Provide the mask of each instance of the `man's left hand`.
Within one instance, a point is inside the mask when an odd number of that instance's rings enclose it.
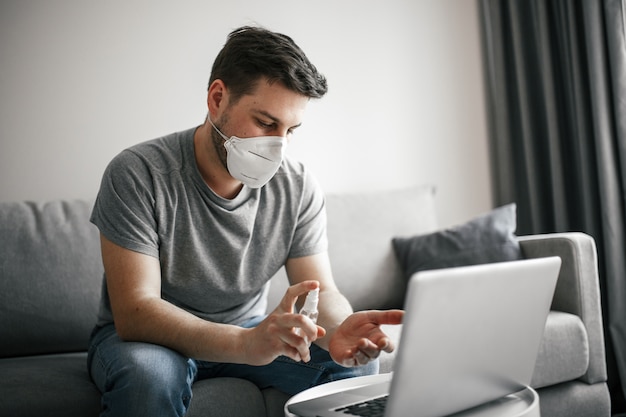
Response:
[[[378,357],[381,351],[391,352],[396,348],[390,338],[379,327],[384,324],[401,324],[404,313],[402,310],[388,310],[382,311],[370,310],[353,313],[345,319],[332,336],[329,346],[329,352],[334,361],[345,367],[351,367],[364,365]]]

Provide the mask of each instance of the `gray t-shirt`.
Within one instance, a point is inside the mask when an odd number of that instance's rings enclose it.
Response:
[[[195,128],[136,145],[122,152],[111,161],[104,174],[91,219],[105,237],[119,246],[160,259],[162,298],[200,317],[214,322],[238,324],[265,312],[268,280],[282,267],[287,259],[320,253],[327,249],[326,219],[323,195],[315,180],[300,163],[285,159],[275,176],[263,188],[253,189],[244,186],[236,198],[228,200],[216,195],[204,182],[196,165],[193,139]],[[102,325],[113,321],[104,279],[98,324]]]

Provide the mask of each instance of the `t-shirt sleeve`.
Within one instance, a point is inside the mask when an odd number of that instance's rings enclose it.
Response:
[[[328,243],[326,229],[326,210],[324,196],[322,189],[312,175],[306,170],[303,176],[303,187],[302,198],[296,228],[292,245],[289,252],[289,257],[293,258],[313,255],[327,251],[328,247]]]
[[[143,159],[127,149],[114,158],[104,172],[100,189],[91,216],[91,222],[96,225],[104,236],[114,243],[127,249],[155,257],[159,256],[157,225],[155,213],[154,189],[149,168]]]

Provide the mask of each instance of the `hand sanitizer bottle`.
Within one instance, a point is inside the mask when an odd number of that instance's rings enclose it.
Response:
[[[315,323],[317,322],[318,312],[319,288],[316,288],[308,293],[303,306],[299,313],[306,316],[310,319]],[[300,327],[295,329],[296,334],[300,335]],[[307,343],[311,344],[310,343],[307,339]]]

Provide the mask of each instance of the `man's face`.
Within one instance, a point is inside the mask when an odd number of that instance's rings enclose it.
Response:
[[[279,83],[269,84],[264,80],[260,80],[256,88],[252,94],[242,96],[236,103],[228,103],[228,92],[225,97],[224,109],[214,123],[227,137],[236,136],[242,139],[263,136],[282,136],[288,141],[294,132],[301,124],[309,98],[288,89]],[[224,146],[224,140],[215,130],[211,129],[212,140],[221,162],[226,169],[227,152]]]

